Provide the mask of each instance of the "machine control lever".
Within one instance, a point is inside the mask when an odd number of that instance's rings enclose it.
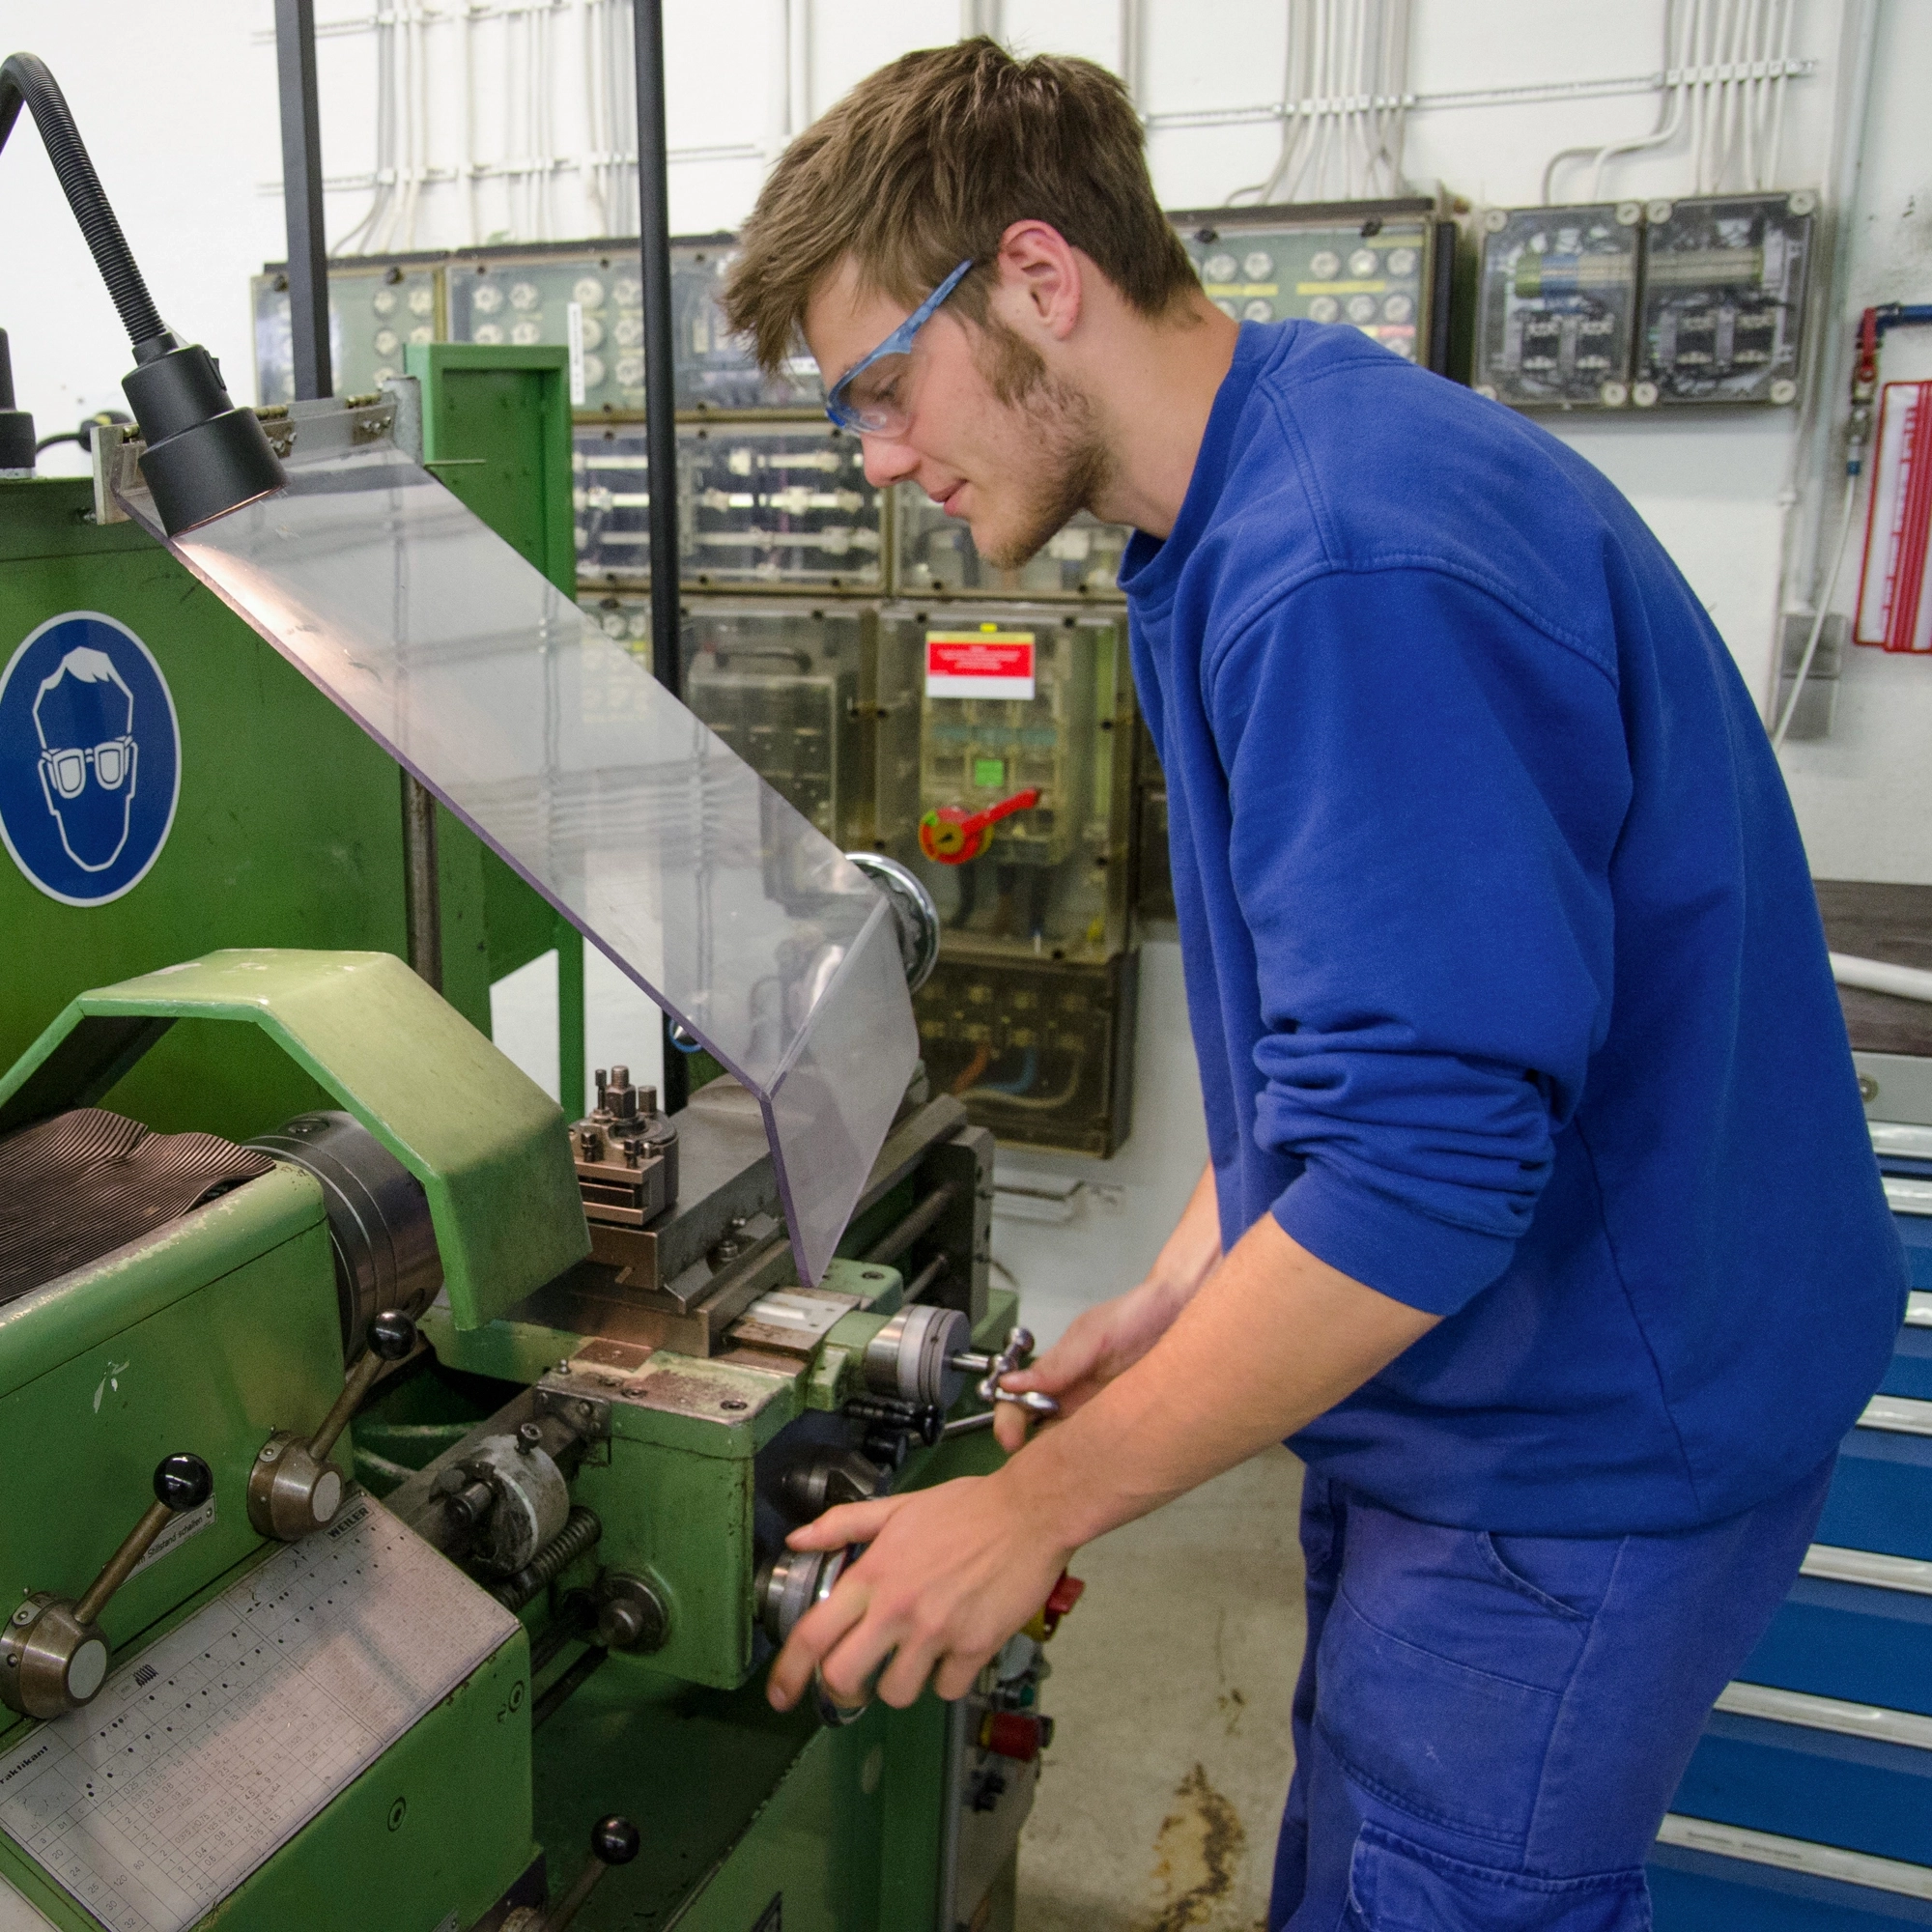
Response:
[[[48,1720],[88,1704],[106,1676],[110,1647],[99,1622],[112,1597],[135,1571],[162,1530],[176,1516],[201,1508],[213,1493],[213,1478],[208,1464],[197,1455],[179,1453],[165,1457],[154,1471],[154,1500],[79,1600],[43,1592],[27,1597],[0,1631],[0,1701],[24,1716]]]
[[[343,1498],[343,1478],[328,1459],[338,1439],[385,1366],[405,1359],[416,1346],[416,1325],[408,1314],[392,1310],[378,1315],[370,1323],[367,1347],[346,1378],[342,1391],[314,1435],[306,1439],[290,1431],[276,1432],[263,1447],[250,1473],[247,1514],[260,1535],[293,1543],[333,1520]]]
[[[563,1932],[575,1919],[591,1893],[611,1867],[630,1863],[640,1849],[640,1834],[634,1822],[613,1813],[598,1820],[590,1834],[590,1858],[566,1894],[547,1913],[526,1907],[514,1911],[504,1922],[500,1932]]]
[[[1037,1418],[1057,1418],[1061,1411],[1058,1400],[1039,1391],[1011,1391],[1004,1388],[1004,1378],[1026,1367],[1031,1359],[1036,1340],[1030,1330],[1018,1326],[1009,1332],[1005,1347],[996,1356],[975,1351],[962,1351],[950,1356],[948,1366],[960,1373],[981,1375],[977,1392],[982,1401],[1019,1406]]]

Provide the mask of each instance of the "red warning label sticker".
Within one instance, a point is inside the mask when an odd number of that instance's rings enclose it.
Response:
[[[934,631],[926,633],[925,692],[929,697],[984,698],[1029,701],[1035,696],[1035,634],[988,630]]]

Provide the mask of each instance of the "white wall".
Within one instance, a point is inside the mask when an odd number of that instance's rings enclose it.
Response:
[[[1207,1136],[1198,1076],[1187,1026],[1179,945],[1153,940],[1143,947],[1136,1049],[1135,1112],[1132,1135],[1124,1148],[1108,1163],[1018,1148],[1001,1149],[996,1179],[1032,1187],[1048,1176],[1087,1182],[1059,1226],[1019,1216],[1016,1206],[1039,1211],[1037,1203],[996,1192],[992,1256],[1022,1293],[1026,1320],[1043,1343],[1056,1337],[1081,1308],[1138,1283],[1174,1226],[1207,1161]]]
[[[273,62],[266,0],[212,0],[158,9],[149,0],[94,0],[65,9],[0,0],[0,38],[43,54],[62,80],[165,315],[220,355],[239,397],[251,393],[247,276],[282,249]],[[1643,74],[1661,66],[1663,0],[1414,0],[1408,178],[1484,204],[1535,202],[1552,151],[1647,131],[1660,103],[1643,93],[1521,102],[1496,101],[1495,90]],[[686,233],[734,225],[785,135],[884,59],[959,32],[960,0],[710,0],[668,8],[673,225]],[[1831,486],[1826,452],[1807,448],[1793,479],[1794,416],[1763,412],[1725,420],[1573,420],[1557,430],[1620,484],[1666,543],[1723,632],[1755,694],[1768,695],[1786,502],[1797,483],[1805,507]],[[1846,672],[1833,738],[1786,750],[1795,799],[1821,875],[1932,881],[1932,783],[1923,751],[1932,722],[1932,667],[1857,651]],[[1283,0],[1146,0],[1139,61],[1155,184],[1168,206],[1208,206],[1268,171],[1279,136],[1263,121],[1178,127],[1170,116],[1264,104],[1278,94],[1286,17]],[[34,137],[21,129],[4,157],[7,240],[0,320],[12,331],[22,398],[47,432],[118,398],[126,347]],[[1120,1284],[1143,1267],[1200,1164],[1199,1104],[1176,1043],[1185,1027],[1173,956],[1149,955],[1135,1142],[1116,1168],[1128,1181],[1122,1208],[1092,1207],[1079,1242],[1002,1223],[1001,1250],[1033,1291],[1051,1298]],[[1922,0],[1880,0],[1879,48],[1847,302],[1932,298],[1932,159],[1921,138],[1923,76],[1932,71],[1932,8]],[[1799,0],[1797,51],[1819,69],[1790,88],[1783,182],[1830,189],[1835,121],[1846,88],[1839,43],[1851,0]],[[527,149],[530,110],[529,25],[490,16],[472,28],[474,154],[487,160]],[[324,36],[325,171],[334,179],[367,172],[375,159],[374,47],[368,35]],[[1070,51],[1120,65],[1122,8],[1113,0],[1003,0],[1002,31],[1020,49]],[[492,181],[471,200],[464,188],[425,187],[415,209],[417,246],[533,233],[531,201]],[[462,157],[464,116],[456,26],[424,29],[430,161]],[[575,43],[590,0],[561,0],[553,23],[548,111],[559,152],[586,138]],[[1667,151],[1616,165],[1605,186],[1619,195],[1683,192],[1683,157]],[[581,175],[557,176],[542,217],[554,238],[589,230]],[[1932,373],[1932,346],[1897,336],[1888,354],[1888,375]],[[350,230],[369,204],[366,187],[330,193],[330,235]],[[372,13],[366,0],[321,0],[325,19]],[[1837,409],[1845,371],[1833,367],[1819,396]],[[1474,90],[1492,97],[1473,103],[1431,99]],[[1857,582],[1854,558],[1837,598],[1847,606]],[[787,44],[809,14],[810,37]]]
[[[1787,744],[1782,761],[1817,877],[1932,883],[1932,665],[1867,648],[1848,651],[1833,733],[1827,740]],[[1918,0],[1888,0],[1882,12],[1859,202],[1853,216],[1848,312],[1883,301],[1932,300],[1932,148],[1925,140],[1925,80],[1932,72],[1932,8]],[[1882,380],[1932,380],[1932,328],[1892,331],[1884,350]],[[1857,594],[1866,507],[1861,491],[1833,608],[1849,611]],[[1842,410],[1848,369],[1831,372],[1834,406]],[[1835,470],[1829,487],[1834,497],[1843,485]]]

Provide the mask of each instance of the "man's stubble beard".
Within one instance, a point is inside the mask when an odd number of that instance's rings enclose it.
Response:
[[[999,571],[1014,571],[1028,563],[1077,513],[1090,508],[1110,478],[1113,462],[1096,429],[1093,403],[1083,392],[1054,377],[1035,349],[995,318],[988,315],[976,347],[976,359],[997,401],[1016,412],[1024,410],[1037,459],[1024,476],[1013,477],[1006,500],[1018,521],[1011,534],[993,545],[975,541],[984,561]]]

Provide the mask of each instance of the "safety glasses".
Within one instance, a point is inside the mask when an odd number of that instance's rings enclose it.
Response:
[[[862,435],[895,436],[903,432],[910,418],[909,377],[911,348],[919,331],[975,266],[971,259],[960,263],[891,335],[838,381],[827,399],[826,412],[833,424]]]
[[[132,776],[135,760],[135,740],[129,735],[88,748],[63,748],[42,752],[41,762],[52,790],[64,799],[77,798],[85,786],[87,766],[93,764],[98,784],[106,791],[117,791]]]

